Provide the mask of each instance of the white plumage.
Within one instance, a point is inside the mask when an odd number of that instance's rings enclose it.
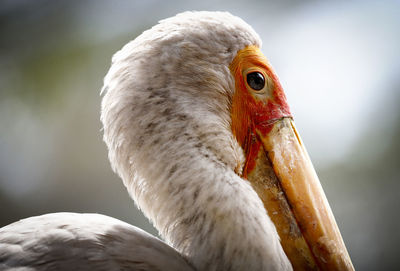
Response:
[[[182,270],[193,268],[199,270],[290,270],[291,266],[279,242],[279,237],[259,197],[248,182],[239,177],[244,161],[243,151],[232,134],[230,110],[235,84],[229,66],[238,51],[249,45],[261,46],[261,42],[254,30],[240,19],[227,13],[213,12],[187,12],[162,21],[123,47],[113,58],[113,63],[104,81],[101,121],[104,127],[104,140],[108,146],[111,165],[119,175],[138,206],[152,222],[166,241],[179,252],[181,257],[170,247],[125,223],[100,215],[55,214],[24,220],[0,229],[0,267],[4,269],[26,265],[31,266],[25,270],[46,270],[55,266],[66,269],[131,270]],[[170,266],[165,260],[170,257]]]
[[[37,270],[178,270],[193,270],[189,264],[173,249],[156,238],[133,226],[121,221],[104,215],[96,214],[54,213],[25,219],[0,229],[0,270],[32,271]]]

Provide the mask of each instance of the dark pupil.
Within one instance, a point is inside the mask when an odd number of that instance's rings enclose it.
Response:
[[[264,88],[265,82],[264,76],[259,72],[254,72],[247,74],[247,82],[250,87],[255,90],[260,90]]]

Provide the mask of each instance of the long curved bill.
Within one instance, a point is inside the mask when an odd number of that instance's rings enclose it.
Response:
[[[271,130],[264,135],[257,131],[263,147],[259,149],[255,168],[249,173],[247,177],[264,203],[268,213],[275,225],[280,236],[283,248],[295,270],[354,270],[349,256],[329,205],[312,164],[291,118],[284,118],[272,124]]]

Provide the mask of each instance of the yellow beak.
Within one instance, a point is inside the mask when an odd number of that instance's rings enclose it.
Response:
[[[293,266],[294,270],[354,270],[354,269],[328,202],[306,150],[298,134],[291,118],[283,118],[273,124],[272,130],[265,135],[258,131],[258,136],[263,146],[259,151],[254,169],[248,173],[247,177],[263,202],[268,213],[275,225],[281,240],[282,246]]]

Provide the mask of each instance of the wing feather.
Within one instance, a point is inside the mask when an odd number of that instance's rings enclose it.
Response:
[[[0,270],[14,271],[75,270],[193,270],[186,260],[174,249],[157,238],[133,226],[119,220],[99,214],[55,213],[23,219],[0,229]]]

